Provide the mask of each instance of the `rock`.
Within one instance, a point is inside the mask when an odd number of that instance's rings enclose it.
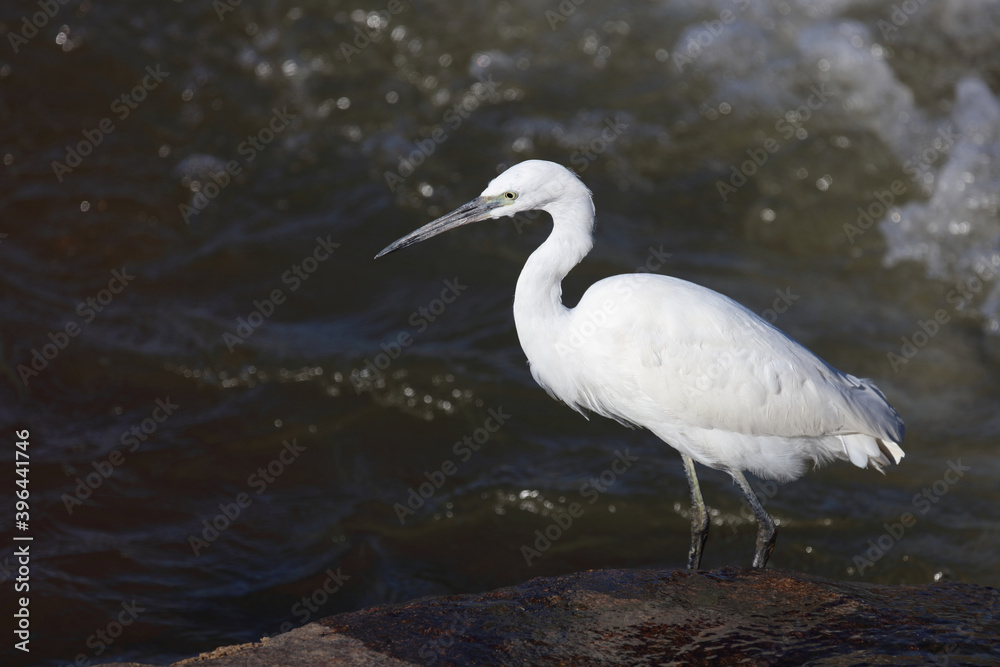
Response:
[[[995,665],[1000,663],[1000,590],[953,582],[908,586],[883,586],[832,581],[799,573],[773,570],[758,571],[732,567],[715,571],[641,570],[603,570],[535,580],[483,594],[434,597],[332,616],[259,643],[223,648],[173,665],[195,667],[331,665],[369,666],[502,664],[565,665],[711,664],[716,665],[808,664],[812,665],[899,664]]]

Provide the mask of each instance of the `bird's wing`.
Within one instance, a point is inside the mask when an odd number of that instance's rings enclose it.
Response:
[[[606,279],[593,285],[573,311],[574,327],[584,334],[586,321],[593,322],[590,335],[578,346],[587,384],[593,388],[597,410],[639,424],[649,424],[656,413],[701,428],[713,428],[751,435],[806,437],[860,433],[897,442],[902,441],[902,422],[873,383],[838,371],[792,339],[738,303],[714,291],[682,280],[653,274],[634,274]]]

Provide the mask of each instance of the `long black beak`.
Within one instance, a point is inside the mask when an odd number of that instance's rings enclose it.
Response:
[[[503,205],[501,201],[490,198],[478,197],[473,200],[388,245],[375,256],[376,259],[390,253],[397,251],[454,228],[488,218],[491,211],[499,206]]]

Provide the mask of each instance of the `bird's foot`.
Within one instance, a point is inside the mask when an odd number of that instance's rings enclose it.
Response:
[[[755,554],[752,567],[756,569],[764,569],[774,549],[776,541],[777,531],[773,524],[767,525],[762,523],[758,532]]]

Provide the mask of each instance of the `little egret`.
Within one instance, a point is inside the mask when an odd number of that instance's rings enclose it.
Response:
[[[746,470],[761,478],[788,481],[801,477],[810,462],[816,466],[836,459],[879,470],[902,459],[903,422],[874,383],[839,371],[744,306],[708,288],[669,276],[639,273],[605,278],[589,288],[574,309],[562,305],[561,281],[592,249],[595,211],[591,193],[572,171],[550,161],[530,160],[515,165],[494,179],[479,197],[387,246],[377,258],[464,224],[540,209],[552,215],[551,235],[529,256],[516,284],[513,308],[516,330],[535,381],[553,397],[585,415],[584,409],[631,426],[645,427],[681,453],[692,499],[689,569],[698,569],[710,522],[693,462],[728,473],[742,492],[759,522],[753,567],[764,568],[774,547],[776,527],[744,476]]]

